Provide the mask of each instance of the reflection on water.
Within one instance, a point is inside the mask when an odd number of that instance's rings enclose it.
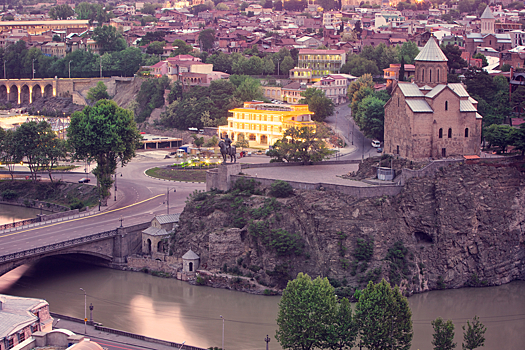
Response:
[[[274,338],[279,297],[263,297],[225,290],[194,286],[177,280],[154,277],[146,274],[113,270],[61,260],[45,259],[30,267],[17,282],[21,273],[18,269],[1,278],[0,282],[7,280],[12,281],[0,285],[0,293],[35,297],[47,299],[53,312],[84,318],[84,294],[78,288],[84,288],[88,294],[88,303],[94,304],[94,319],[106,326],[153,337],[202,347],[221,346],[222,326],[220,315],[225,316],[225,349],[265,349],[264,339],[267,334],[271,336],[270,349],[281,349]],[[431,349],[432,328],[429,322],[439,316],[453,320],[456,328],[456,341],[460,349],[462,338],[462,326],[466,320],[478,315],[487,328],[485,349],[519,349],[525,344],[525,304],[522,297],[525,292],[525,282],[514,282],[504,286],[487,288],[438,291],[416,295],[408,299],[413,312],[414,338],[412,349]]]
[[[13,222],[27,219],[34,218],[40,213],[40,209],[36,209],[19,206],[0,204],[0,225]],[[43,210],[42,212],[45,214],[51,212]]]

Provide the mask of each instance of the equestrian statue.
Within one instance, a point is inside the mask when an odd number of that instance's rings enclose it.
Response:
[[[237,161],[236,160],[236,147],[231,145],[232,141],[227,135],[226,135],[225,139],[220,141],[218,145],[220,148],[221,154],[223,158],[223,162],[226,163],[228,154],[230,156],[230,160],[232,163]]]

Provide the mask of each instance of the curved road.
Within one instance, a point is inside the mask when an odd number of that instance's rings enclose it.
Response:
[[[118,175],[117,184],[118,191],[116,203],[114,199],[114,193],[108,200],[108,207],[105,211],[97,212],[92,215],[71,220],[5,233],[0,233],[0,252],[4,255],[13,253],[91,234],[115,229],[120,226],[121,218],[125,227],[149,221],[156,215],[166,214],[167,210],[166,201],[166,190],[170,188],[170,213],[182,212],[187,196],[197,189],[201,190],[205,189],[205,183],[193,183],[171,182],[150,178],[143,174],[145,170],[154,166],[170,164],[174,160],[139,160],[129,163],[125,168],[119,168],[117,172],[122,172],[122,177]],[[73,173],[61,176],[66,181],[77,181],[86,174],[82,173]]]

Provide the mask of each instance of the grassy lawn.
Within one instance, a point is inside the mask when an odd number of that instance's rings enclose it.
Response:
[[[189,182],[206,182],[206,170],[181,170],[165,168],[156,168],[147,169],[146,174],[153,177],[158,178],[169,180]]]

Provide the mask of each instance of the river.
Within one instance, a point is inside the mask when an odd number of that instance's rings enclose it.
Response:
[[[19,206],[12,205],[0,204],[0,226],[7,223],[11,223],[15,221],[19,221],[27,219],[34,218],[41,212],[40,209],[36,209]],[[44,210],[43,209],[42,213],[46,214],[51,212]]]
[[[106,326],[153,337],[206,348],[212,346],[221,347],[222,335],[221,314],[225,319],[225,349],[239,350],[264,349],[266,334],[271,335],[270,349],[281,349],[274,338],[279,298],[252,295],[233,291],[191,285],[177,280],[154,277],[143,273],[114,270],[51,258],[47,258],[29,266],[25,265],[0,278],[0,293],[31,297],[42,298],[49,302],[51,311],[80,318],[84,318],[84,296],[80,288],[86,289],[88,302],[94,304],[94,320]],[[457,349],[461,349],[462,327],[466,320],[478,314],[487,328],[485,349],[521,349],[525,343],[525,282],[518,281],[498,287],[476,288],[427,292],[410,297],[409,302],[413,313],[414,333],[412,349],[431,349],[432,329],[430,322],[438,316],[453,320],[455,326]]]

